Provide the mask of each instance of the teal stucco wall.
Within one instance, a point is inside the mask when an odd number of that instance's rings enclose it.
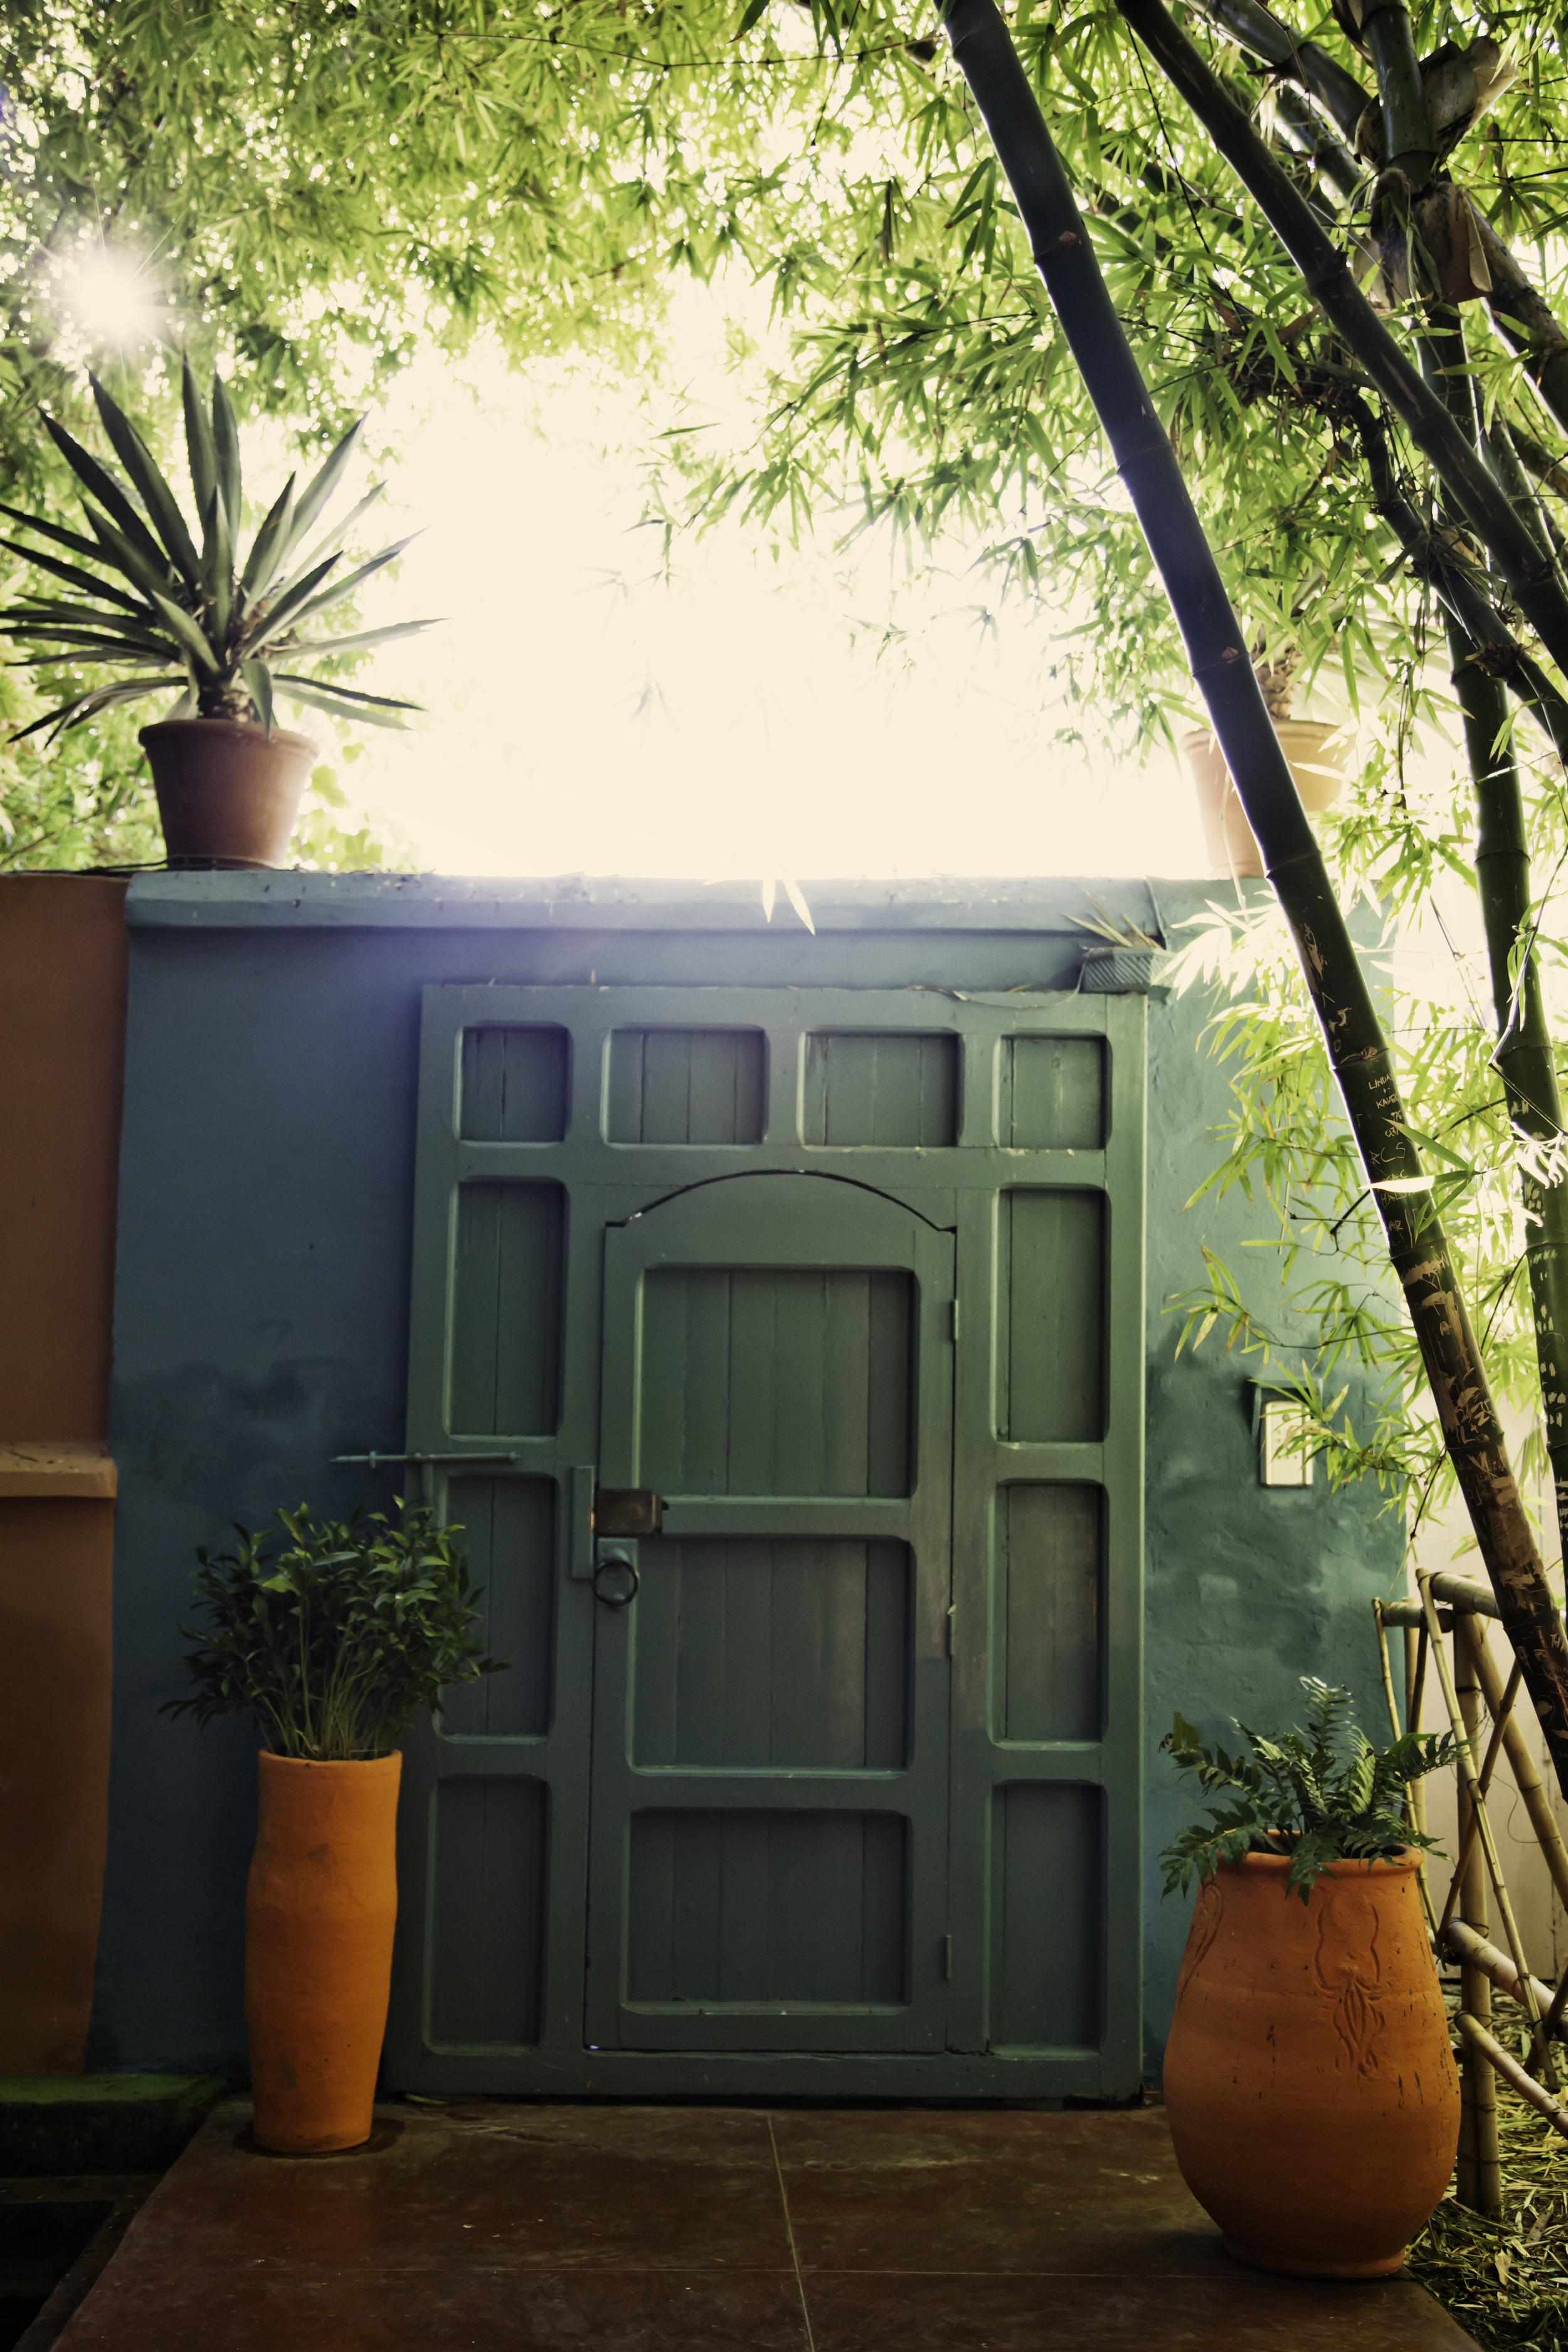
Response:
[[[178,1686],[176,1620],[187,1611],[193,1550],[303,1496],[332,1513],[390,1497],[393,1476],[331,1466],[333,1454],[400,1445],[404,1423],[418,1020],[424,982],[696,982],[992,990],[1076,986],[1086,940],[1071,921],[1091,896],[1146,924],[1190,913],[1205,890],[1112,881],[812,886],[816,938],[784,912],[769,927],[752,897],[679,884],[471,884],[425,877],[145,877],[130,889],[131,988],[121,1188],[111,1442],[120,1474],[110,1849],[90,2066],[245,2071],[240,2009],[244,1882],[254,1826],[254,1734],[237,1720],[199,1733],[156,1712]],[[1202,998],[1156,995],[1149,1009],[1145,2016],[1151,2064],[1158,2068],[1187,1906],[1160,1904],[1153,1854],[1187,1808],[1155,1747],[1174,1706],[1215,1730],[1234,1713],[1273,1725],[1297,1712],[1302,1673],[1352,1682],[1376,1723],[1369,1599],[1398,1576],[1400,1533],[1372,1495],[1261,1489],[1251,1433],[1250,1367],[1210,1346],[1177,1363],[1170,1297],[1197,1278],[1201,1240],[1243,1264],[1267,1312],[1274,1262],[1239,1245],[1263,1223],[1239,1197],[1183,1208],[1214,1160],[1227,1078],[1204,1050]]]

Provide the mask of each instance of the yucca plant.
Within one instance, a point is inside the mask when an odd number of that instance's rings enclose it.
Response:
[[[1190,1825],[1162,1853],[1165,1894],[1186,1891],[1194,1874],[1205,1882],[1222,1863],[1237,1864],[1248,1852],[1290,1857],[1288,1885],[1306,1902],[1325,1865],[1336,1860],[1392,1858],[1407,1847],[1431,1847],[1435,1841],[1413,1830],[1402,1802],[1408,1783],[1456,1760],[1453,1736],[1406,1731],[1384,1749],[1374,1749],[1355,1723],[1350,1692],[1310,1676],[1301,1678],[1308,1699],[1308,1726],[1268,1738],[1237,1724],[1252,1753],[1234,1757],[1219,1747],[1210,1748],[1179,1712],[1161,1746],[1180,1770],[1193,1772],[1204,1794],[1228,1792],[1230,1803],[1209,1807],[1207,1822]]]
[[[56,419],[45,415],[46,429],[75,474],[90,538],[0,502],[0,510],[65,555],[7,541],[1,542],[71,592],[68,597],[25,595],[0,618],[0,632],[23,647],[22,662],[35,671],[58,672],[105,665],[117,673],[110,681],[73,696],[17,732],[13,740],[48,728],[50,739],[109,709],[176,687],[178,698],[163,717],[258,720],[272,730],[276,695],[341,716],[396,727],[416,705],[300,673],[299,665],[362,651],[434,625],[422,619],[325,639],[314,633],[322,616],[396,558],[410,542],[405,538],[344,574],[339,572],[348,532],[383,493],[373,488],[333,530],[300,552],[344,476],[366,420],[357,419],[302,491],[291,475],[241,560],[242,481],[237,427],[228,393],[215,371],[209,409],[187,361],[183,365],[184,424],[191,484],[199,521],[194,530],[142,435],[96,378],[90,379],[100,417],[127,479],[119,480]]]

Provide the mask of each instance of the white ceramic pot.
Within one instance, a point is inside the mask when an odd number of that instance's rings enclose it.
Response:
[[[1239,879],[1264,876],[1266,868],[1215,737],[1206,730],[1191,730],[1180,741],[1194,782],[1210,867],[1214,874]],[[1348,728],[1323,721],[1288,719],[1274,723],[1304,808],[1311,814],[1329,809],[1340,795],[1353,739]]]

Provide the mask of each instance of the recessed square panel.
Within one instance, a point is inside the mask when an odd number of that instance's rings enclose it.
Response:
[[[439,1736],[539,1737],[549,1731],[556,1578],[556,1484],[550,1478],[451,1477],[447,1489],[446,1517],[459,1526],[471,1579],[479,1590],[473,1630],[489,1654],[510,1660],[503,1671],[444,1691]]]
[[[997,1735],[1009,1743],[1037,1744],[1100,1738],[1103,1708],[1101,1489],[1094,1486],[1041,1484],[1003,1486],[998,1494],[996,1532],[997,1617],[1003,1634],[1004,1671],[994,1682],[1001,1717]]]
[[[761,1031],[742,1029],[618,1029],[610,1039],[607,1139],[618,1144],[740,1145],[757,1143],[763,1136],[765,1104],[765,1040]]]
[[[516,2047],[538,2041],[546,1901],[548,1801],[545,1785],[536,1779],[500,1777],[447,1778],[436,1785],[429,2040],[435,2047]]]
[[[1016,1781],[995,1790],[992,1820],[993,1924],[990,2045],[1010,2051],[1094,2049],[1100,2042],[1104,2006],[1104,1840],[1102,1792],[1096,1785]]]
[[[634,1762],[638,1768],[900,1769],[907,1762],[911,1623],[910,1554],[899,1541],[793,1538],[643,1540],[634,1644]]]
[[[568,1120],[571,1044],[566,1029],[552,1025],[497,1025],[466,1028],[462,1040],[459,1133],[465,1139],[517,1142],[553,1142],[564,1138]]]
[[[1099,1037],[1020,1036],[1006,1042],[1003,1056],[1001,1141],[1011,1148],[1098,1150],[1105,1141],[1105,1048]]]
[[[636,1811],[630,1822],[626,1996],[631,2002],[666,2005],[848,2008],[900,2005],[908,1999],[908,1822],[893,1812],[726,1810]]]
[[[816,1033],[805,1038],[804,1133],[806,1143],[818,1146],[943,1147],[957,1143],[959,1108],[958,1039],[947,1034]]]
[[[913,1278],[901,1269],[675,1268],[654,1269],[645,1277],[640,1401],[642,1480],[663,1495],[895,1496],[909,1492],[913,1408],[915,1305]]]

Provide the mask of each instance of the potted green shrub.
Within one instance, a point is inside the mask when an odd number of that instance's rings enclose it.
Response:
[[[1376,1751],[1354,1725],[1348,1691],[1307,1677],[1308,1726],[1268,1739],[1240,1726],[1247,1749],[1236,1757],[1206,1745],[1179,1713],[1163,1747],[1216,1803],[1163,1852],[1167,1895],[1200,1881],[1164,2063],[1164,2093],[1177,2159],[1191,2189],[1219,2225],[1230,2252],[1254,2266],[1300,2275],[1371,2278],[1400,2268],[1407,2244],[1442,2197],[1454,2162],[1459,2123],[1459,2084],[1417,1884],[1418,1845],[1401,1809],[1408,1782],[1453,1759],[1452,1737],[1407,1733]]]
[[[237,1547],[216,1557],[201,1548],[195,1587],[206,1623],[178,1631],[196,1646],[182,1662],[195,1689],[162,1711],[192,1714],[201,1726],[224,1713],[249,1713],[260,1731],[258,1832],[247,1885],[245,2004],[258,2144],[279,2153],[314,2154],[360,2145],[370,2136],[376,2074],[386,2021],[396,1903],[395,1839],[402,1732],[427,1706],[438,1711],[441,1690],[499,1670],[506,1662],[485,1656],[471,1630],[476,1597],[456,1535],[423,1507],[320,1521],[304,1506],[277,1514],[278,1528],[253,1534],[239,1528]]]
[[[244,867],[282,865],[314,749],[307,737],[274,725],[278,698],[374,723],[399,725],[413,704],[363,692],[315,673],[317,665],[434,625],[425,619],[331,637],[316,634],[323,616],[402,552],[405,539],[343,573],[343,541],[381,491],[374,488],[335,528],[307,548],[306,542],[338,488],[364,425],[358,419],[302,490],[291,476],[240,557],[243,503],[238,434],[227,391],[215,373],[209,409],[184,363],[184,436],[197,520],[193,527],[140,433],[95,377],[91,384],[102,425],[126,477],[120,480],[49,415],[44,425],[76,477],[89,537],[0,503],[0,510],[47,543],[47,550],[4,541],[67,592],[23,596],[7,608],[0,625],[37,673],[109,669],[106,682],[75,691],[12,740],[48,729],[48,740],[109,709],[174,688],[177,699],[161,720],[142,730],[170,863]]]

